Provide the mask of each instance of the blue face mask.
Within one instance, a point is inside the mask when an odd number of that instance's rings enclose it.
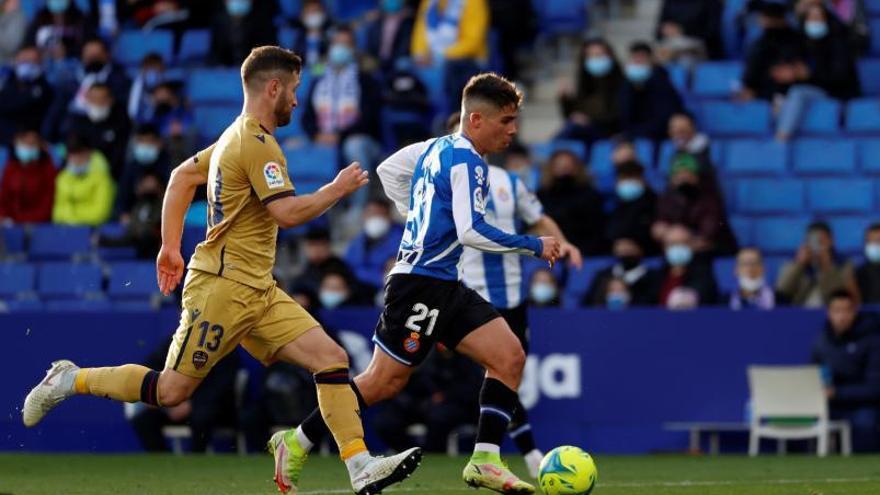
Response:
[[[595,77],[602,77],[610,73],[613,67],[613,63],[610,57],[606,56],[601,56],[599,57],[591,57],[586,59],[584,63],[585,69],[590,74]]]
[[[331,46],[328,53],[328,59],[330,64],[339,67],[347,65],[353,61],[354,57],[353,50],[347,45],[336,43]]]
[[[144,85],[148,88],[153,88],[161,82],[162,78],[162,74],[159,70],[151,69],[143,72],[143,77]]]
[[[626,65],[625,70],[626,77],[633,83],[642,83],[646,81],[650,78],[653,68],[649,65],[631,63]]]
[[[158,158],[160,152],[158,146],[152,144],[140,143],[135,143],[133,150],[133,156],[134,160],[143,165],[148,165],[154,163]]]
[[[666,248],[665,255],[667,262],[671,265],[676,267],[685,266],[691,261],[693,254],[692,250],[689,246],[681,244],[675,244],[677,245],[672,245]]]
[[[227,11],[231,16],[235,17],[239,17],[247,15],[251,11],[252,5],[251,0],[227,0],[226,5]]]
[[[607,309],[612,310],[620,310],[624,309],[628,307],[629,301],[629,296],[624,293],[609,293],[606,298],[606,305]]]
[[[33,63],[21,63],[14,66],[17,79],[24,81],[33,81],[40,77],[42,73],[42,68],[39,64]]]
[[[65,12],[68,9],[70,2],[69,0],[46,0],[46,6],[49,11],[54,14],[57,14]]]
[[[642,196],[644,192],[645,188],[644,184],[639,180],[627,179],[619,181],[616,185],[616,194],[624,201],[632,201]]]
[[[868,243],[865,247],[865,255],[868,260],[873,263],[880,263],[880,243]]]
[[[15,144],[15,155],[19,162],[24,163],[28,163],[37,160],[39,157],[40,152],[39,148],[21,144]]]
[[[87,163],[81,164],[77,164],[72,162],[68,162],[67,166],[67,170],[71,173],[76,176],[83,176],[87,174],[89,165]]]
[[[403,0],[382,0],[381,5],[382,10],[388,13],[396,13],[403,9],[404,4]]]
[[[556,296],[556,289],[553,285],[541,282],[537,282],[532,286],[530,291],[531,297],[537,304],[546,304],[553,300]]]
[[[328,309],[333,309],[337,307],[343,303],[346,298],[345,293],[337,291],[324,290],[319,292],[319,299],[322,305],[323,306]]]
[[[827,23],[820,21],[807,21],[804,26],[804,32],[809,38],[814,40],[824,38],[828,33],[828,27]]]

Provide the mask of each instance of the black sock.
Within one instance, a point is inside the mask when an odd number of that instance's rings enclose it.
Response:
[[[534,437],[528,419],[527,411],[521,402],[518,400],[517,405],[514,411],[508,430],[511,438],[514,442],[520,452],[524,455],[536,449]]]
[[[140,390],[140,401],[146,404],[153,406],[160,407],[158,396],[158,385],[160,372],[151,370],[144,376]]]
[[[311,442],[315,445],[319,445],[330,432],[325,423],[319,408],[315,408],[311,414],[299,425],[302,431]],[[366,410],[367,406],[359,390],[354,381],[349,381],[357,399],[361,414]]]
[[[518,400],[517,393],[498,380],[491,378],[486,378],[482,387],[479,400],[480,406],[480,414],[476,439],[476,443],[486,443],[500,446]]]

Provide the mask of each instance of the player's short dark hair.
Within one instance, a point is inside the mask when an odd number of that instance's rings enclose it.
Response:
[[[640,178],[644,177],[644,168],[637,160],[628,160],[615,167],[617,178]]]
[[[512,105],[518,109],[522,102],[522,94],[511,81],[495,73],[488,72],[476,75],[470,78],[463,91],[463,101],[465,105],[474,100],[480,100],[488,103],[498,109],[503,109]]]
[[[833,232],[831,227],[827,221],[821,220],[815,220],[809,224],[807,228],[807,232],[820,231],[828,235],[828,236],[832,236]]]
[[[853,294],[849,290],[841,288],[835,290],[829,295],[828,302],[829,307],[835,300],[844,299],[848,300],[855,305],[856,300]]]
[[[282,72],[299,74],[302,69],[302,59],[291,50],[271,45],[255,47],[241,65],[241,77],[244,85],[248,87],[259,81],[265,81],[269,79],[271,73]]]
[[[632,54],[643,53],[649,56],[653,56],[653,50],[650,44],[644,41],[636,41],[630,45],[629,49],[629,53]]]
[[[460,124],[461,113],[457,111],[449,115],[445,122],[445,129],[447,133],[454,133],[458,128]]]

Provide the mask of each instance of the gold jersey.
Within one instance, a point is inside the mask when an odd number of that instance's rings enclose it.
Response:
[[[295,194],[295,189],[288,175],[285,157],[275,138],[253,116],[241,115],[233,122],[213,145],[198,153],[194,158],[197,166],[207,173],[208,213],[207,239],[198,245],[188,265],[189,269],[200,270],[262,290],[273,286],[272,270],[275,258],[278,227],[265,206],[272,201]]]

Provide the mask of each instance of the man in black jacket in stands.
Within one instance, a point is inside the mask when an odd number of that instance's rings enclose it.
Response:
[[[849,421],[852,428],[853,449],[858,452],[876,451],[880,445],[880,336],[876,319],[871,315],[859,312],[858,304],[852,294],[844,290],[838,290],[831,295],[827,311],[827,320],[813,347],[812,362],[823,367],[823,376],[826,381],[826,390],[832,419],[843,419]]]
[[[666,69],[656,63],[651,46],[644,42],[636,42],[629,48],[629,58],[624,68],[626,79],[620,94],[620,117],[623,131],[630,137],[641,137],[659,141],[666,139],[668,122],[672,115],[682,110],[683,106],[682,99],[673,85]]]

